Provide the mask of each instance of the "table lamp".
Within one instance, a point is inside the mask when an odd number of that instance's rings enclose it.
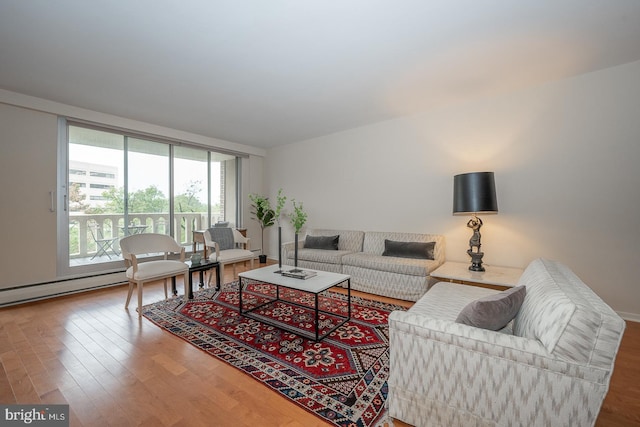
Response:
[[[467,252],[471,258],[471,264],[468,270],[475,271],[486,271],[482,264],[482,258],[484,254],[481,250],[481,238],[480,229],[483,223],[481,219],[477,217],[477,213],[497,213],[498,211],[494,176],[494,172],[474,172],[454,176],[454,191],[453,214],[472,214],[472,218],[468,221],[467,226],[473,230],[472,236],[469,242],[470,247]]]

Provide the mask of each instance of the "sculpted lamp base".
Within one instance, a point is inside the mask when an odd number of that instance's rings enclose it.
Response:
[[[472,258],[472,262],[468,269],[471,271],[476,271],[481,272],[485,271],[485,269],[482,265],[482,260],[484,253],[482,252],[473,252],[470,248],[467,252],[471,257]]]

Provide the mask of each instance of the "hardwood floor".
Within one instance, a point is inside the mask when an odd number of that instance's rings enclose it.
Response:
[[[155,326],[144,318],[139,320],[133,303],[128,311],[123,308],[128,287],[121,286],[0,309],[0,402],[6,404],[69,403],[71,426],[286,426],[290,427],[326,426],[324,422],[253,380],[248,376]],[[640,426],[640,323],[628,322],[608,395],[604,403],[597,425],[601,427]],[[162,283],[145,285],[144,304],[163,299]],[[224,282],[232,281],[232,268],[226,268]],[[377,299],[410,306],[410,303],[379,297]],[[407,426],[396,420],[396,426]]]

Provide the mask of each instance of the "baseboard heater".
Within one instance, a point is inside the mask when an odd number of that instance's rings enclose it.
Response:
[[[72,278],[62,279],[53,281],[17,286],[0,290],[0,307],[4,307],[14,305],[87,291],[114,286],[121,285],[128,282],[123,271]]]

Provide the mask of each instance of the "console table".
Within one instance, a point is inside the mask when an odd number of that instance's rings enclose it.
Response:
[[[439,281],[463,284],[501,290],[516,286],[520,277],[524,270],[517,268],[492,266],[484,264],[486,271],[482,272],[478,272],[469,270],[469,263],[455,262],[446,262],[429,275]]]

